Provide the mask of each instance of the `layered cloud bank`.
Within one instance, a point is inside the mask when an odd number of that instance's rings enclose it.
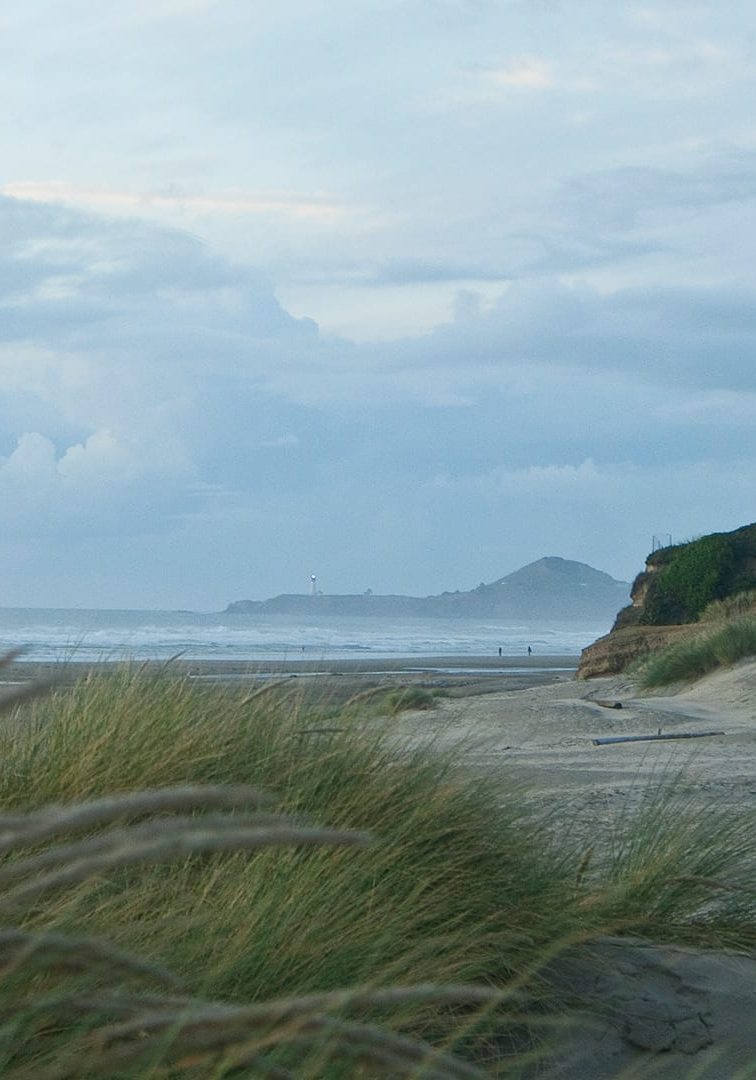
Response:
[[[752,366],[753,328],[747,296],[722,290],[620,290],[605,295],[586,285],[513,284],[489,307],[460,300],[456,317],[427,335],[388,343],[357,344],[322,334],[313,323],[287,314],[265,281],[181,233],[135,222],[104,222],[90,215],[6,198],[0,201],[0,227],[6,239],[2,263],[0,387],[5,560],[29,566],[28,540],[36,541],[41,564],[52,549],[65,550],[67,583],[56,586],[62,602],[125,602],[131,587],[145,604],[164,580],[164,602],[211,603],[213,596],[299,587],[312,566],[335,589],[432,590],[439,578],[464,586],[542,551],[583,556],[620,574],[648,545],[652,531],[726,526],[743,516],[756,475],[750,452],[756,399]],[[126,564],[144,583],[128,578],[122,594],[113,584]],[[90,594],[82,577],[85,563],[100,581]],[[53,588],[40,564],[40,583]]]
[[[25,128],[24,138],[0,134],[0,490],[4,511],[0,553],[6,572],[0,603],[221,607],[234,596],[300,591],[314,571],[327,591],[432,593],[445,586],[467,588],[547,553],[575,558],[628,578],[659,532],[681,538],[750,521],[754,483],[756,276],[751,255],[756,224],[756,140],[747,106],[756,81],[741,29],[755,20],[744,2],[714,16],[709,5],[649,3],[606,14],[605,5],[437,0],[358,5],[292,0],[264,15],[232,0],[135,5],[117,15],[80,0],[72,14],[81,34],[55,21],[52,4],[1,18],[11,54],[0,84]]]

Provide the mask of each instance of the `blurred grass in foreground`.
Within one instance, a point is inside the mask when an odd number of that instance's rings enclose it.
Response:
[[[327,709],[305,708],[289,684],[243,692],[123,667],[17,707],[0,730],[1,837],[0,906],[5,907],[6,934],[0,1050],[0,1075],[12,1077],[145,1076],[472,1076],[482,1061],[487,1075],[518,1075],[528,1027],[539,1023],[519,1015],[523,992],[538,1000],[538,970],[559,948],[602,932],[627,929],[659,938],[746,945],[754,943],[753,820],[699,812],[682,790],[662,783],[627,820],[589,845],[571,836],[569,818],[545,827],[533,798],[522,789],[513,770],[469,773],[462,746],[446,753],[405,739],[400,718],[375,715],[370,700],[342,706],[339,723],[321,724]],[[86,810],[41,808],[93,799],[100,808],[148,788],[151,805],[87,817]],[[155,792],[165,788],[215,793],[182,808]],[[78,972],[55,960],[62,950],[70,957],[97,955]],[[133,979],[156,979],[159,993],[132,989]],[[181,981],[182,994],[166,990],[165,971]],[[469,1064],[455,1064],[439,1055],[448,1050],[464,1054]],[[128,964],[134,953],[150,958],[143,970]],[[257,792],[274,792],[270,807]]]

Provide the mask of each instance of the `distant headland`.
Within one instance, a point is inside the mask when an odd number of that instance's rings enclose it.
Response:
[[[284,594],[265,600],[239,600],[228,605],[226,613],[243,615],[260,614],[358,616],[466,618],[506,618],[536,620],[612,619],[629,598],[630,585],[584,563],[552,556],[539,559],[491,583],[482,583],[472,590],[448,592],[424,597],[397,595],[376,595],[369,591],[362,594]]]

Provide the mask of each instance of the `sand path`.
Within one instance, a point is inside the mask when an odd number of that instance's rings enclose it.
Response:
[[[714,798],[726,802],[756,801],[756,663],[748,663],[711,676],[681,693],[642,694],[628,678],[596,679],[584,683],[567,677],[550,685],[490,694],[477,698],[443,701],[433,713],[414,714],[406,720],[413,735],[445,745],[463,744],[461,750],[473,766],[499,769],[508,783],[514,775],[541,800],[565,803],[588,829],[593,818],[619,809],[649,785],[676,777],[704,801]],[[687,740],[627,743],[596,747],[591,740],[600,736],[657,734],[660,728],[663,733],[723,730],[722,736]],[[599,702],[621,702],[622,709],[605,708]]]
[[[602,828],[629,810],[659,783],[675,778],[695,803],[756,807],[756,663],[747,663],[709,677],[679,693],[641,694],[629,679],[617,678],[579,682],[566,678],[551,685],[444,703],[433,713],[407,717],[414,735],[458,747],[474,767],[493,769],[507,786],[519,778],[537,802],[552,803],[560,833],[567,827],[589,846]],[[653,1077],[662,1080],[724,1080],[756,1078],[756,959],[737,954],[604,938],[557,962],[554,976],[566,1007],[574,1010],[552,1058],[524,1073],[528,1080],[600,1080]],[[661,726],[663,732],[722,730],[725,735],[691,740],[593,746],[594,736],[656,733]],[[605,708],[598,701],[621,702],[622,709]]]

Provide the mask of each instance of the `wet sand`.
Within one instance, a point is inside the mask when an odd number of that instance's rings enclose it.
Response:
[[[179,657],[167,662],[151,661],[135,665],[149,672],[162,671],[206,683],[234,684],[242,682],[295,678],[316,682],[330,693],[345,683],[357,690],[380,684],[418,685],[431,689],[443,689],[451,697],[462,697],[515,690],[549,684],[574,675],[579,659],[574,655],[534,656],[482,656],[453,655],[416,657],[328,659],[320,657],[234,661],[192,660]],[[0,680],[6,684],[32,680],[51,680],[67,685],[91,673],[111,671],[115,665],[111,662],[86,662],[73,660],[62,663],[41,663],[20,658],[1,673]]]

